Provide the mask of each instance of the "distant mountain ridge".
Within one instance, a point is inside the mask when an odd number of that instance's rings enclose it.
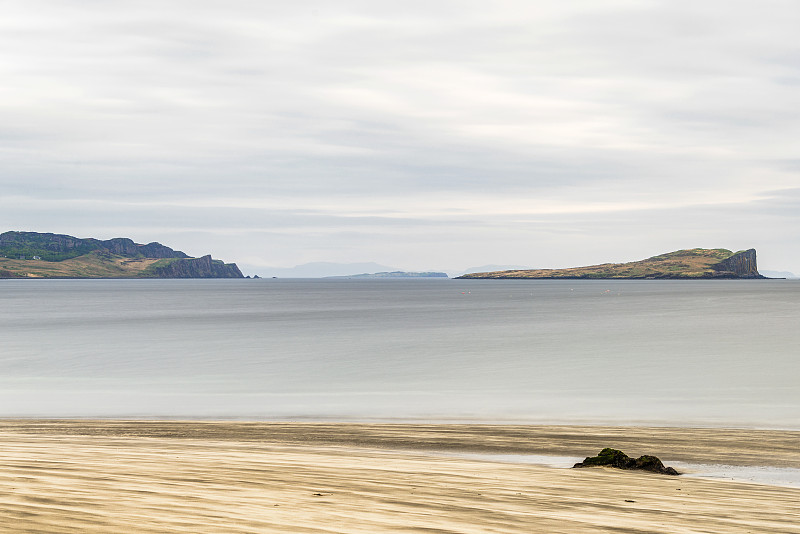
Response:
[[[0,278],[244,278],[236,264],[227,264],[208,255],[198,258],[194,258],[157,242],[138,244],[128,238],[116,238],[105,240],[90,238],[79,238],[62,234],[11,231],[0,234]]]
[[[250,267],[264,276],[270,277],[287,278],[322,278],[332,276],[347,276],[353,273],[361,273],[389,271],[397,271],[401,269],[372,262],[347,263],[325,262],[321,261],[302,264],[291,267],[274,267],[254,266]]]
[[[329,279],[340,279],[344,278],[349,279],[376,279],[399,278],[449,278],[446,272],[431,272],[433,271],[419,272],[392,271],[390,272],[366,273],[350,275],[336,276],[329,276],[324,278]]]
[[[756,250],[752,249],[735,252],[725,249],[703,249],[697,248],[676,251],[633,262],[613,264],[609,263],[584,267],[561,269],[546,269],[512,270],[468,274],[458,277],[466,279],[654,279],[720,279],[765,278],[757,271]]]

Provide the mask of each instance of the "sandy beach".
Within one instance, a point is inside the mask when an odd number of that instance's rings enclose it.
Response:
[[[601,469],[565,469],[460,457],[456,454],[540,454],[577,457],[596,454],[603,446],[618,447],[630,455],[654,454],[666,461],[799,468],[800,464],[800,431],[500,425],[201,422],[189,421],[72,421],[0,420],[0,532],[206,532],[357,533],[396,532],[481,533],[673,532],[677,533],[800,532],[800,489],[754,484]]]

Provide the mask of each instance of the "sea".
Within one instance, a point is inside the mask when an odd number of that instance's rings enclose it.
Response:
[[[0,280],[0,417],[109,417],[292,420],[473,422],[712,426],[800,429],[800,282],[789,280],[634,281],[409,279],[404,280],[292,279],[204,280]]]

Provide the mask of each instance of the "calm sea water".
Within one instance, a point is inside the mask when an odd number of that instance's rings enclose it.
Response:
[[[800,281],[717,281],[279,280],[0,280],[0,416],[170,417],[296,419],[454,420],[681,424],[800,428]]]

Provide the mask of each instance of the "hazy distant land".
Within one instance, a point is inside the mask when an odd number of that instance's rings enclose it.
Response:
[[[509,270],[467,274],[459,277],[467,279],[605,279],[720,279],[765,278],[758,272],[755,249],[733,252],[726,249],[704,249],[696,248],[667,253],[639,261],[624,263],[609,263],[591,266],[560,269],[539,269]]]
[[[236,265],[212,259],[210,255],[194,258],[156,242],[144,245],[135,243],[129,238],[116,238],[108,240],[84,239],[60,234],[10,231],[0,234],[0,278],[244,278]]]
[[[366,273],[342,276],[329,276],[324,278],[333,279],[340,279],[344,278],[349,279],[383,279],[400,278],[404,279],[413,278],[449,278],[446,272],[417,272],[395,271],[388,272]]]
[[[411,272],[407,269],[371,262],[353,263],[318,262],[312,262],[289,267],[268,267],[257,265],[245,266],[265,277],[288,278],[313,278],[352,277],[356,273],[378,273]],[[505,270],[516,270],[527,269],[531,267],[520,265],[499,265],[493,264],[473,267],[467,269],[459,268],[446,269],[439,267],[435,269],[428,269],[422,272],[441,272],[451,277],[472,273]]]

